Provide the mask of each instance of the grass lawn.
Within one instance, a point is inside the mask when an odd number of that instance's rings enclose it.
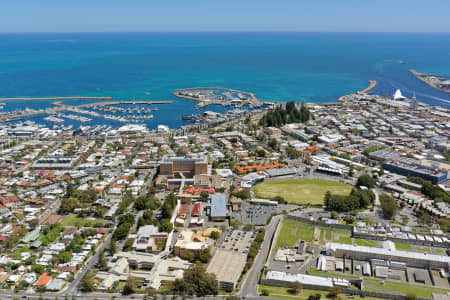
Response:
[[[105,225],[105,221],[100,219],[93,219],[77,217],[78,216],[74,214],[70,214],[70,215],[63,216],[60,222],[63,226],[74,226],[79,228],[84,227],[94,227],[95,224],[102,224],[101,226]]]
[[[343,240],[347,243],[351,244],[351,237],[350,239],[351,232],[350,230],[329,228],[329,227],[314,226],[304,222],[292,219],[285,218],[282,222],[281,229],[277,240],[276,249],[283,246],[294,246],[295,242],[300,239],[310,242],[314,240],[314,231],[316,227],[320,232],[320,244],[324,244],[329,241],[339,241],[344,243]]]
[[[266,181],[258,184],[253,187],[253,191],[255,192],[257,198],[266,198],[270,199],[279,196],[283,197],[287,202],[297,204],[305,204],[322,205],[325,193],[329,190],[332,194],[347,195],[352,191],[352,186],[343,183],[317,179],[291,179],[287,180],[282,180]]]
[[[285,218],[287,219],[283,219],[280,232],[277,240],[276,249],[283,246],[293,246],[297,240],[301,238],[306,241],[313,241],[314,226],[308,224],[304,222]]]
[[[396,249],[401,250],[412,250],[412,246],[410,244],[400,243],[395,243]]]
[[[314,290],[306,289],[302,289],[301,293],[298,295],[291,294],[288,292],[288,288],[279,287],[266,285],[258,285],[258,292],[261,293],[263,289],[270,293],[268,297],[272,298],[285,299],[308,299],[309,295],[320,294],[322,299],[326,299],[327,291]],[[344,294],[340,294],[339,297],[343,300],[349,300],[348,296]],[[381,300],[377,298],[365,297],[364,300]],[[360,296],[355,295],[353,299],[359,300],[363,298],[358,297]]]
[[[352,239],[349,237],[344,236],[340,236],[337,241],[338,242],[343,244],[347,244],[352,245]]]
[[[315,275],[325,277],[333,277],[342,278],[355,279],[359,279],[359,277],[357,276],[350,275],[346,274],[329,272],[324,271],[320,271],[313,267],[308,269],[308,273],[312,275]]]
[[[385,289],[401,293],[406,295],[409,294],[413,294],[418,297],[432,299],[432,293],[437,292],[447,294],[450,290],[441,289],[432,287],[415,285],[407,283],[399,282],[388,281],[384,281],[384,284],[381,284],[381,280],[371,279],[364,279],[364,284],[368,284]],[[373,288],[370,289],[373,290]]]
[[[376,241],[372,240],[362,239],[357,239],[356,237],[355,241],[356,245],[361,246],[372,247],[376,247]]]

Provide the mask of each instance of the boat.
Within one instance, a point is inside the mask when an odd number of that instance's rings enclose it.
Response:
[[[188,121],[195,121],[197,120],[197,116],[193,115],[185,115],[181,117],[183,119],[181,120]]]

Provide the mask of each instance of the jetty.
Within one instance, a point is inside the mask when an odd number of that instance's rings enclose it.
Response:
[[[53,102],[52,104],[56,106],[66,106],[82,108],[80,107],[101,106],[118,105],[123,104],[133,104],[131,105],[140,104],[145,104],[149,105],[156,104],[171,104],[174,102],[171,100],[155,100],[157,101],[149,100],[141,100],[137,101],[133,100],[123,100],[119,101],[105,101],[89,103],[78,105],[69,105],[65,104],[61,101]]]
[[[0,98],[0,101],[15,101],[13,100],[22,101],[38,101],[57,100],[110,100],[113,98],[111,97],[46,97],[44,98]]]

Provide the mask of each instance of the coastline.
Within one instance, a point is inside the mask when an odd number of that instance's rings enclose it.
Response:
[[[420,73],[413,69],[409,69],[411,70],[408,70],[414,77],[421,81],[430,87],[438,91],[445,93],[450,94],[450,89],[444,89],[434,85],[429,82],[426,78],[429,77],[441,77],[450,78],[450,75],[442,75],[434,74]]]
[[[357,93],[366,93],[373,89],[377,84],[377,81],[373,80],[368,80],[369,84],[366,88],[360,91],[355,92]],[[342,102],[343,100],[344,102],[344,97],[347,95],[343,95],[338,98],[338,101]]]

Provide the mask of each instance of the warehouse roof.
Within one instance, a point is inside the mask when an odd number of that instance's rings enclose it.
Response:
[[[269,271],[266,276],[266,279],[270,279],[274,280],[290,282],[297,282],[308,285],[320,286],[329,288],[333,287],[333,281],[331,278],[315,276],[297,273],[297,274],[288,273],[276,271]]]
[[[329,249],[334,250],[343,250],[359,252],[363,252],[369,254],[378,255],[380,254],[393,257],[401,257],[418,259],[428,261],[433,261],[446,263],[450,263],[450,257],[441,255],[425,253],[419,252],[405,251],[395,249],[386,249],[374,247],[356,246],[347,244],[333,243],[327,243],[326,248],[328,252]]]
[[[213,194],[211,197],[211,217],[222,217],[227,216],[226,201],[226,195],[224,194]]]

